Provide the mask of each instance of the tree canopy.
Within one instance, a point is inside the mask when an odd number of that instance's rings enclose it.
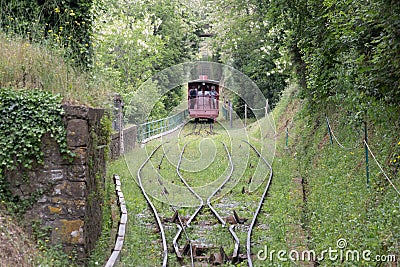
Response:
[[[371,101],[377,101],[382,105],[395,106],[400,100],[399,82],[400,78],[400,31],[400,7],[395,0],[365,0],[361,1],[345,0],[276,0],[272,1],[262,0],[227,0],[209,1],[205,0],[203,4],[213,11],[211,16],[213,31],[216,35],[215,40],[215,51],[222,62],[233,65],[253,79],[268,98],[276,101],[287,77],[295,78],[302,87],[302,95],[314,106],[323,106],[327,103],[348,103],[349,108],[358,113],[364,113]]]

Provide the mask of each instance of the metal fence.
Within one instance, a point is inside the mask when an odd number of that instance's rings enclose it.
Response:
[[[172,130],[184,122],[184,121],[187,117],[188,113],[188,110],[184,110],[174,115],[161,119],[144,123],[139,125],[138,126],[137,138],[139,142],[140,142],[149,138],[169,131]]]

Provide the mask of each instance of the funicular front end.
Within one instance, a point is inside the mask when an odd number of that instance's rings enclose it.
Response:
[[[219,94],[220,90],[218,81],[208,80],[208,76],[200,76],[198,80],[193,80],[188,83],[188,106],[189,114],[190,118],[201,119],[211,119],[215,121],[219,114]]]

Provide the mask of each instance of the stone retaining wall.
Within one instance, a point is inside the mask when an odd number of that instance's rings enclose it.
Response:
[[[50,135],[45,135],[42,139],[42,150],[44,154],[44,165],[37,164],[30,170],[19,168],[6,174],[7,178],[11,185],[12,192],[15,196],[32,204],[25,214],[25,221],[31,222],[27,229],[36,222],[50,229],[50,243],[55,244],[62,244],[64,249],[68,253],[76,253],[79,261],[82,265],[101,233],[102,209],[106,167],[105,152],[107,137],[104,136],[104,130],[101,124],[101,119],[104,114],[104,110],[78,106],[63,105],[65,112],[64,120],[67,132],[67,139],[68,147],[77,155],[71,160],[65,159],[60,153],[57,142]]]

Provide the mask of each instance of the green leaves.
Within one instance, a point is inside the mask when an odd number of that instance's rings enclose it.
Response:
[[[276,20],[280,18],[280,14],[271,10],[273,5],[264,1],[245,1],[237,0],[233,1],[223,0],[219,0],[209,17],[215,37],[213,39],[214,53],[218,55],[220,62],[231,65],[242,72],[255,82],[269,102],[273,106],[279,99],[280,93],[286,86],[286,79],[289,77],[287,69],[289,61],[287,55],[287,50],[280,42],[284,34],[281,30],[281,26],[273,25]],[[244,110],[235,110],[238,114],[242,114]],[[236,103],[242,101],[234,99]]]
[[[0,129],[0,145],[2,149],[0,153],[0,169],[6,169],[10,170],[14,169],[17,164],[20,164],[26,168],[31,168],[34,161],[41,163],[43,155],[41,151],[41,142],[43,134],[48,133],[55,138],[59,145],[62,153],[70,153],[67,148],[65,135],[66,135],[62,118],[63,110],[60,104],[61,100],[60,96],[55,96],[48,92],[36,90],[26,90],[16,91],[12,89],[6,89],[2,88],[0,91],[0,112],[1,116]]]
[[[96,14],[95,10],[100,9],[99,1],[90,0],[72,1],[64,1],[62,0],[48,1],[11,0],[6,2],[2,1],[2,11],[0,14],[0,28],[6,32],[13,33],[23,36],[32,41],[48,45],[57,48],[63,48],[66,56],[76,65],[85,68],[90,67],[93,55],[91,38],[92,36],[92,25]]]
[[[381,100],[391,105],[399,102],[400,55],[400,35],[397,29],[400,21],[399,6],[392,1],[377,0],[365,1],[342,0],[338,1],[313,1],[296,1],[296,5],[290,1],[273,1],[277,6],[279,5],[292,12],[285,12],[286,23],[281,21],[273,14],[275,23],[282,26],[285,31],[291,33],[287,35],[282,45],[293,45],[299,48],[301,61],[305,63],[300,73],[306,78],[306,82],[303,86],[305,98],[320,106],[324,106],[327,101],[343,106],[344,100],[354,112],[360,111],[351,101],[353,94],[364,94],[357,99],[362,103],[368,103],[371,97],[377,100]]]
[[[144,1],[125,1],[103,0],[106,9],[99,17],[99,21],[95,30],[94,46],[96,55],[93,73],[105,75],[112,84],[113,89],[124,98],[125,103],[135,102],[135,107],[126,107],[124,115],[138,117],[143,115],[136,116],[147,100],[142,96],[138,96],[135,92],[145,81],[159,71],[182,62],[188,60],[197,49],[198,38],[195,33],[197,23],[191,10],[176,0],[160,1],[156,0]],[[161,102],[152,113],[157,118],[172,110],[171,105],[181,101],[182,91],[176,90]],[[152,84],[150,90],[154,91]],[[137,124],[141,120],[135,120]],[[172,96],[173,100],[169,101]]]

